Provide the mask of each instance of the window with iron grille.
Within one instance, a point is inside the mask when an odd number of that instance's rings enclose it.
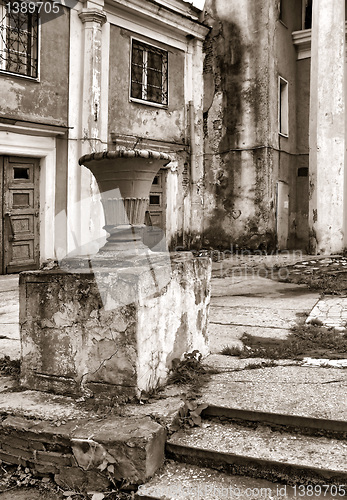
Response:
[[[168,105],[168,52],[163,50],[132,39],[131,79],[131,83],[130,98],[163,105]]]
[[[17,2],[2,4],[0,3],[0,70],[14,74],[35,78],[38,78],[38,29],[39,23],[38,14],[33,8],[31,13],[25,4],[27,8],[20,9],[22,4]]]

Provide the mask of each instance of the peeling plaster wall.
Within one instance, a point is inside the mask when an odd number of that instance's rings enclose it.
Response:
[[[67,125],[68,107],[69,50],[69,9],[64,7],[64,15],[41,25],[40,78],[39,82],[28,79],[10,75],[0,74],[1,87],[0,106],[2,116],[25,120],[34,121],[58,125]]]
[[[297,54],[292,38],[292,32],[301,28],[301,15],[302,11],[301,0],[284,0],[282,4],[282,19],[277,21],[275,25],[273,48],[274,46],[273,68],[275,81],[274,98],[272,104],[273,110],[269,113],[273,120],[272,129],[274,131],[273,144],[277,144],[278,151],[276,155],[277,171],[278,180],[285,183],[288,187],[289,193],[289,206],[286,213],[288,228],[288,238],[286,248],[296,248],[298,243],[296,239],[296,227],[303,222],[296,217],[297,203],[301,201],[298,197],[297,183],[298,179],[298,169],[302,161],[308,160],[303,151],[299,152],[297,145],[297,106],[296,102],[298,98],[297,83]],[[278,134],[278,99],[275,95],[278,91],[278,75],[288,81],[288,138]],[[279,211],[283,210],[283,205],[278,207]],[[279,227],[277,231],[281,232],[283,228]]]
[[[291,8],[285,8],[287,27],[279,21],[278,2],[271,0],[259,2],[245,0],[241,2],[217,0],[207,0],[205,7],[205,22],[213,27],[205,42],[205,62],[204,66],[205,92],[204,118],[205,136],[205,224],[204,231],[205,245],[223,248],[229,248],[236,245],[253,249],[274,249],[276,244],[276,189],[278,180],[288,184],[290,193],[289,214],[289,246],[294,243],[295,223],[296,121],[295,111],[296,88],[296,55],[291,36],[292,31],[298,28],[299,2],[290,2]],[[280,137],[278,133],[278,76],[285,78],[289,85],[289,138]]]
[[[1,144],[1,154],[23,157],[32,156],[40,158],[40,210],[41,214],[40,233],[40,261],[55,257],[54,246],[55,237],[60,240],[62,246],[66,246],[65,228],[60,227],[55,230],[55,215],[66,210],[68,150],[68,133],[56,136],[50,148],[47,147],[48,141],[46,134],[54,138],[54,133],[50,127],[48,133],[42,127],[42,138],[37,131],[33,133],[37,123],[48,125],[68,126],[69,90],[69,48],[70,26],[70,9],[61,7],[64,14],[40,25],[39,36],[40,41],[39,68],[39,77],[38,81],[4,73],[0,73],[0,101],[1,117],[24,121],[20,130],[16,130],[15,125],[12,133],[7,134]],[[52,129],[61,133],[64,129]]]

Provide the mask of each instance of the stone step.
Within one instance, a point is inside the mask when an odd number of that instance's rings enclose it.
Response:
[[[347,439],[347,422],[342,420],[325,419],[321,418],[307,417],[296,415],[284,414],[241,409],[210,405],[202,412],[201,416],[206,419],[217,417],[223,420],[238,422],[247,425],[258,423],[268,425],[274,429],[278,429],[282,431],[292,431],[299,434],[325,436],[330,437],[335,437],[341,439]]]
[[[163,468],[147,483],[139,487],[135,497],[138,500],[190,500],[194,499],[207,500],[220,500],[224,499],[241,500],[245,499],[250,500],[258,499],[287,500],[299,497],[300,490],[296,487],[249,477],[231,475],[210,468],[176,462],[168,460]],[[328,493],[323,498],[335,498]]]
[[[202,466],[217,467],[231,474],[246,475],[276,481],[294,482],[298,484],[303,484],[309,481],[313,483],[322,484],[328,483],[338,485],[347,484],[347,441],[321,436],[309,436],[281,430],[275,430],[263,424],[258,424],[248,427],[243,424],[232,422],[224,422],[217,419],[209,421],[203,421],[202,427],[180,430],[172,435],[166,445],[166,457],[179,461]]]

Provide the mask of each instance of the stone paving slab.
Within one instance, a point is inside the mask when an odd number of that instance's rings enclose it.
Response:
[[[283,340],[287,338],[290,331],[290,329],[270,327],[263,327],[246,325],[240,326],[232,324],[219,324],[210,322],[209,327],[209,334],[211,339],[210,344],[210,350],[211,354],[218,354],[225,347],[235,347],[244,348],[244,343],[240,340],[244,334],[254,335],[258,337],[282,339]]]
[[[308,290],[305,286],[279,282],[255,276],[242,278],[213,278],[209,322],[210,349],[212,353],[219,353],[224,346],[243,348],[240,340],[244,333],[262,337],[281,339],[287,338],[291,327],[297,324],[300,319],[312,309],[319,299],[319,294]]]
[[[271,314],[268,308],[255,305],[253,307],[224,305],[216,306],[213,303],[210,307],[210,323],[215,323],[227,325],[232,324],[236,326],[255,326],[281,329],[287,329],[296,324],[297,322],[296,310],[271,309]]]
[[[4,324],[0,323],[0,339],[4,337],[8,339],[19,340],[19,326],[18,322],[14,323],[6,323]]]
[[[20,358],[21,347],[19,337],[18,339],[8,338],[0,338],[0,347],[1,357],[6,356],[13,360],[19,360]]]
[[[319,301],[312,310],[307,318],[306,323],[310,323],[315,320],[319,321],[325,326],[338,328],[345,329],[347,326],[347,297],[335,296],[326,296]]]
[[[292,366],[278,366],[238,371],[233,368],[220,374],[212,375],[209,383],[203,388],[201,401],[210,405],[257,411],[277,413],[308,417],[347,421],[347,370],[336,368],[303,367],[296,364]],[[218,367],[222,364],[219,356]]]

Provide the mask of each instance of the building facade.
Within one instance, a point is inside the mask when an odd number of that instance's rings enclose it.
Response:
[[[205,245],[227,249],[236,246],[253,249],[300,249],[315,253],[338,253],[345,249],[346,194],[345,179],[345,17],[345,0],[324,1],[318,0],[284,0],[244,1],[205,0],[205,22],[213,27],[204,44],[205,59],[204,64],[205,88],[204,92],[205,160],[205,204],[204,225]]]
[[[182,0],[66,0],[49,4],[57,12],[22,12],[12,3],[0,2],[0,187],[1,191],[0,274],[38,267],[40,262],[74,253],[95,253],[105,240],[104,219],[96,184],[88,169],[78,166],[78,159],[85,154],[123,147],[169,152],[173,159],[169,167],[158,172],[149,198],[148,221],[164,230],[169,248],[218,248],[232,251],[239,247],[255,250],[300,249],[316,253],[338,253],[345,248],[346,193],[345,180],[345,25],[346,11],[345,0],[261,0],[207,0],[199,4]]]
[[[113,0],[107,3],[102,0],[81,2],[72,0],[53,4],[58,13],[51,12],[51,6],[40,13],[17,9],[16,2],[1,4],[0,87],[1,114],[0,121],[0,151],[2,200],[1,212],[3,223],[0,239],[1,273],[7,273],[34,268],[47,259],[61,258],[75,251],[95,252],[105,239],[103,214],[95,181],[87,169],[79,166],[78,159],[89,152],[110,150],[120,147],[148,149],[169,152],[173,159],[169,169],[158,172],[151,194],[149,212],[153,224],[161,226],[171,247],[188,246],[189,228],[194,228],[194,234],[201,235],[202,201],[196,180],[203,178],[203,133],[202,112],[203,90],[203,42],[208,30],[200,21],[201,10],[182,0],[163,0],[159,2],[138,0]]]

